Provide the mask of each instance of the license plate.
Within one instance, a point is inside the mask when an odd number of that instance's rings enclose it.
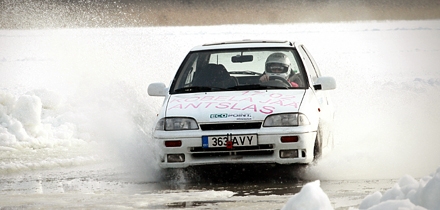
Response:
[[[253,146],[258,145],[257,135],[253,134],[249,135],[234,135],[214,136],[202,136],[202,147],[205,148],[223,147],[227,147],[228,141],[232,141],[232,147],[249,146]],[[229,145],[231,144],[230,142]]]

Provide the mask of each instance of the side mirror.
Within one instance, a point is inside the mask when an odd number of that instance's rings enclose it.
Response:
[[[168,89],[164,83],[151,83],[148,87],[147,91],[150,96],[166,96],[167,94]]]
[[[319,77],[316,82],[313,86],[315,90],[332,90],[336,88],[336,82],[334,78],[332,77]]]

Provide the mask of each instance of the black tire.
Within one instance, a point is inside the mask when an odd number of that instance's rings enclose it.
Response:
[[[185,171],[184,169],[173,169],[167,168],[169,169],[162,169],[161,172],[161,177],[162,181],[178,180],[184,177],[181,177],[184,175]]]
[[[278,179],[283,180],[301,179],[304,175],[307,167],[308,167],[308,164],[289,164],[287,165],[279,165],[271,171],[272,175],[274,173],[278,175]]]
[[[320,158],[322,154],[322,139],[320,129],[318,128],[315,140],[313,154],[314,158],[313,161],[315,162],[320,159]]]

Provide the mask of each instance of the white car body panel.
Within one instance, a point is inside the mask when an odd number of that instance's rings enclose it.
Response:
[[[191,166],[219,164],[293,164],[297,163],[306,164],[313,162],[316,158],[314,153],[315,143],[318,139],[320,149],[333,146],[332,129],[334,110],[333,105],[325,90],[334,89],[337,85],[332,77],[318,77],[312,73],[320,74],[315,62],[301,45],[297,46],[290,42],[254,42],[247,40],[240,42],[232,42],[228,44],[211,44],[194,47],[190,52],[213,50],[249,48],[280,47],[297,49],[302,61],[310,83],[307,87],[299,89],[236,90],[230,91],[203,91],[186,93],[170,94],[171,90],[163,84],[154,83],[149,86],[148,93],[153,96],[165,96],[164,102],[157,119],[174,118],[184,117],[194,119],[200,128],[192,130],[175,130],[169,131],[156,128],[153,133],[153,138],[158,147],[157,154],[160,168],[183,168]],[[224,136],[231,135],[231,139],[236,135],[247,135],[249,134],[256,135],[258,142],[258,146],[241,147],[235,145],[231,148],[205,148],[202,139],[208,136]],[[263,126],[264,121],[268,116],[287,113],[300,113],[308,118],[309,124],[299,126],[267,127]],[[297,142],[281,142],[281,136],[297,137]],[[166,146],[166,141],[180,141],[182,145],[174,146]],[[235,128],[235,124],[239,125],[256,124],[256,127],[248,128]],[[286,151],[295,153],[294,157],[281,157],[281,153]],[[179,155],[180,161],[169,161],[169,155]],[[226,125],[228,129],[211,129],[218,125]]]
[[[179,94],[170,96],[167,104],[166,117],[180,116],[193,117],[199,123],[226,122],[249,121],[262,121],[269,114],[289,112],[298,112],[305,90],[269,90],[267,91],[259,90],[257,91],[236,91],[214,92],[204,92],[189,94]],[[227,114],[227,117],[217,116],[220,114]]]

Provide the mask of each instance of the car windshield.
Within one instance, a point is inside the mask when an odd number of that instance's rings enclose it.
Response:
[[[302,62],[296,50],[292,48],[266,48],[262,49],[255,49],[215,50],[209,51],[191,52],[185,59],[177,73],[170,88],[170,94],[182,93],[197,92],[225,91],[244,90],[288,89],[303,89],[307,87],[307,79]]]

